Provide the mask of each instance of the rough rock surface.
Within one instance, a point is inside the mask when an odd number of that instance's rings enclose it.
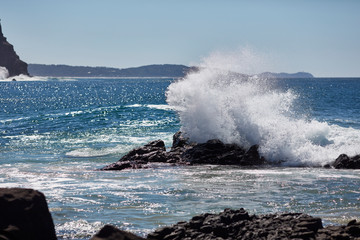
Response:
[[[185,160],[194,164],[208,164],[231,165],[240,165],[244,166],[251,165],[260,165],[265,163],[264,158],[261,158],[258,152],[258,145],[251,146],[249,150],[246,151],[242,148],[237,145],[233,144],[225,144],[219,140],[214,139],[206,142],[207,143],[198,144],[184,152],[183,157]]]
[[[335,161],[333,164],[333,167],[337,169],[360,169],[360,155],[357,155],[353,157],[350,157],[345,154],[341,154]]]
[[[350,221],[346,226],[329,226],[324,229],[320,218],[316,218],[302,213],[289,213],[258,215],[250,215],[243,209],[236,210],[226,209],[218,214],[213,214],[207,213],[195,216],[189,222],[180,222],[174,225],[160,228],[148,234],[147,239],[152,240],[190,240],[194,239],[203,240],[221,240],[225,239],[229,240],[236,239],[248,240],[257,239],[319,239],[323,240],[346,239],[360,239],[360,223],[355,220]],[[94,238],[91,240],[143,239],[141,238],[127,238],[123,237],[125,233],[122,230],[120,235],[114,227],[105,226],[98,234],[102,232],[109,232],[112,234],[103,234],[103,238]],[[104,236],[114,236],[107,238]],[[118,234],[119,238],[114,237]]]
[[[41,192],[32,189],[12,188],[0,188],[0,239],[3,240],[7,239],[16,240],[21,240],[25,239],[32,240],[57,240],[54,225],[45,197]]]
[[[314,238],[318,230],[322,228],[322,224],[321,219],[312,217],[301,213],[271,214],[260,216],[250,215],[243,209],[237,210],[226,209],[221,214],[208,214],[208,213],[193,217],[189,222],[181,222],[170,227],[166,227],[159,229],[148,235],[148,239],[289,239],[293,238],[302,239],[307,239]]]
[[[27,68],[28,67],[27,63],[24,62],[19,59],[19,57],[14,50],[14,46],[10,44],[4,36],[2,32],[1,23],[0,24],[0,66],[4,67],[8,70],[9,74],[9,77],[15,76],[20,74],[29,75]]]
[[[119,161],[104,167],[100,170],[122,170],[127,168],[131,168],[135,169],[137,168],[141,168],[149,162],[166,162],[167,158],[166,157],[166,151],[164,142],[161,140],[157,140],[149,143],[141,147],[133,149],[129,153],[122,157]]]
[[[154,162],[181,164],[208,164],[231,165],[249,166],[260,165],[266,163],[265,159],[258,154],[258,145],[255,145],[246,150],[234,144],[225,144],[219,140],[216,139],[207,141],[208,142],[198,144],[189,142],[179,131],[173,137],[173,142],[170,152],[166,151],[164,142],[160,140],[153,141],[141,147],[132,150],[118,161],[102,168],[101,170],[121,170],[129,168],[136,169],[146,167],[146,164]]]

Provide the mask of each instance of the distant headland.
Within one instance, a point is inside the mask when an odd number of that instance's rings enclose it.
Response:
[[[265,72],[258,75],[257,76],[265,78],[314,78],[314,76],[310,73],[305,72],[289,73],[279,73]]]
[[[121,68],[98,67],[80,66],[58,65],[34,64],[29,64],[28,66],[30,74],[34,76],[61,77],[170,77],[177,78],[184,77],[189,72],[198,70],[198,68],[193,66],[192,67],[183,65],[171,64],[158,64],[127,68],[119,69]],[[276,73],[267,72],[256,75],[259,77],[270,78],[314,78],[312,74],[306,72],[290,73]]]
[[[29,75],[27,68],[27,63],[21,60],[14,50],[14,46],[10,44],[4,36],[2,32],[1,21],[0,23],[0,67],[4,67],[7,69],[8,73],[8,77],[11,77],[19,75]]]
[[[29,64],[29,71],[31,75],[36,76],[61,77],[172,77],[176,78],[185,76],[188,72],[192,70],[198,69],[194,67],[189,67],[184,65],[168,64],[158,64],[129,68],[125,68],[121,69],[117,68],[101,67],[77,66],[59,65],[31,64]]]

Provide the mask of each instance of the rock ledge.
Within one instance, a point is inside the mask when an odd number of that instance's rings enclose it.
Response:
[[[181,132],[176,132],[173,137],[173,142],[170,152],[166,151],[165,145],[162,140],[155,140],[143,146],[132,150],[118,161],[102,168],[99,170],[121,170],[130,168],[134,169],[147,167],[147,164],[155,162],[177,164],[181,165],[204,164],[233,165],[246,166],[252,166],[265,164],[266,162],[264,158],[260,156],[257,145],[253,145],[247,150],[246,150],[235,144],[226,144],[216,139],[210,140],[205,143],[190,143],[186,137],[182,136]]]

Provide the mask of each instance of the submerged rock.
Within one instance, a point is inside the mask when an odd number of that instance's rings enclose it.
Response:
[[[21,240],[25,239],[30,240],[56,240],[55,227],[44,195],[40,192],[32,189],[12,188],[0,188],[0,239],[7,240]]]
[[[345,154],[341,154],[335,161],[332,166],[337,169],[360,169],[360,155],[357,155],[353,157],[349,157],[349,156]]]
[[[247,150],[235,144],[226,144],[217,139],[210,140],[205,143],[192,143],[178,131],[173,137],[173,142],[170,152],[166,151],[164,142],[160,140],[153,141],[141,147],[132,150],[118,161],[102,168],[101,170],[121,170],[130,168],[134,169],[146,167],[146,164],[156,162],[178,164],[208,164],[231,165],[248,166],[261,165],[266,163],[265,159],[259,155],[257,144]]]

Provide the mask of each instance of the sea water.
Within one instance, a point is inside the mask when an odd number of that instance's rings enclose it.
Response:
[[[252,214],[279,212],[303,212],[322,218],[325,224],[344,224],[351,219],[360,218],[360,170],[338,170],[321,168],[342,153],[353,155],[360,152],[360,79],[335,78],[293,79],[264,79],[254,76],[249,78],[217,69],[194,72],[183,79],[135,79],[33,78],[15,82],[6,80],[0,82],[0,187],[19,187],[32,188],[42,191],[46,196],[59,239],[88,239],[105,224],[112,224],[120,228],[144,235],[158,227],[189,219],[194,215],[206,212],[219,212],[226,208],[244,208]],[[242,168],[234,166],[170,166],[156,163],[149,169],[114,171],[95,171],[100,168],[117,160],[133,148],[157,139],[163,139],[167,147],[171,146],[173,133],[181,129],[193,140],[202,141],[215,137],[227,142],[232,142],[247,146],[257,143],[263,156],[272,161],[282,163],[277,167]]]

